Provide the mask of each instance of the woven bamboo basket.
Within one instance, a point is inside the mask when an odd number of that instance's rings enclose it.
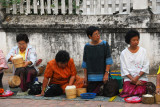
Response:
[[[86,88],[78,88],[77,91],[77,96],[81,96],[79,95],[83,93],[87,93],[87,92]]]
[[[147,96],[142,95],[142,103],[147,104],[154,104],[155,102],[155,100],[154,96],[150,97],[145,97]]]
[[[77,97],[76,92],[76,88],[74,89],[65,89],[65,91],[67,99],[72,99]]]
[[[13,63],[15,68],[19,68],[24,66],[24,63],[23,58],[19,58],[17,59],[13,59]]]
[[[14,87],[12,88],[19,86],[21,82],[20,77],[15,75],[10,77],[8,82],[10,87]]]
[[[45,67],[46,66],[41,66],[37,69],[39,69],[38,77],[39,76],[44,73]]]
[[[155,94],[155,99],[157,104],[160,104],[160,94]]]

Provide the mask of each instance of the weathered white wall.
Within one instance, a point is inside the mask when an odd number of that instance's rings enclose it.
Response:
[[[48,61],[53,60],[51,59],[55,58],[56,53],[60,50],[67,50],[70,54],[70,55],[74,60],[77,66],[80,66],[82,62],[83,50],[85,44],[88,40],[88,37],[86,35],[82,34],[74,33],[75,34],[57,33],[27,33],[29,36],[29,40],[30,40],[29,44],[30,44],[37,49],[36,50],[38,58],[44,59],[43,60],[42,64],[46,65]],[[5,33],[7,34],[5,39],[3,40],[7,39],[7,42],[4,41],[4,44],[2,49],[6,49],[6,55],[9,52],[12,47],[17,45],[16,40],[16,34],[18,33],[13,33],[13,32],[11,33]]]
[[[112,56],[114,63],[112,66],[112,70],[116,70],[120,68],[120,61],[119,56],[122,50],[123,50],[128,46],[124,41],[124,37],[127,31],[132,28],[137,29],[140,33],[140,46],[146,48],[149,60],[150,60],[150,74],[155,74],[156,73],[160,63],[160,34],[160,15],[154,15],[150,14],[147,10],[134,10],[131,14],[127,15],[113,15],[91,16],[83,16],[69,15],[49,16],[45,15],[43,16],[35,15],[37,16],[28,15],[30,16],[20,15],[8,15],[6,20],[2,22],[2,29],[7,33],[0,32],[1,43],[0,48],[5,52],[5,56],[13,46],[17,45],[16,40],[16,35],[20,33],[24,33],[29,34],[30,44],[35,47],[37,52],[38,58],[42,58],[43,60],[42,64],[46,65],[48,61],[52,60],[55,56],[58,51],[62,49],[67,50],[72,58],[73,58],[78,69],[81,69],[81,65],[83,57],[83,50],[85,43],[90,41],[86,35],[85,30],[88,26],[92,25],[99,26],[101,34],[101,39],[108,41],[111,48]]]
[[[6,33],[2,31],[0,33],[0,41],[1,39],[0,45],[0,49],[3,50],[4,54],[7,54],[7,47],[6,49],[7,45],[6,38]]]
[[[29,44],[30,44],[36,48],[36,53],[37,51],[38,58],[42,58],[43,60],[42,64],[46,65],[48,61],[52,60],[55,56],[58,51],[62,49],[65,50],[67,50],[70,54],[70,55],[74,60],[76,65],[80,70],[83,57],[83,50],[85,43],[89,42],[90,41],[86,35],[85,33],[73,33],[69,34],[63,33],[27,33],[29,36],[29,40],[30,40]],[[150,66],[153,67],[158,67],[160,56],[159,51],[160,53],[160,46],[159,44],[160,36],[156,34],[148,33],[141,33],[139,46],[140,46],[144,47],[147,51],[149,60],[150,60]],[[101,39],[104,40],[108,41],[109,45],[111,46],[112,56],[114,63],[112,67],[112,70],[118,70],[120,66],[120,63],[119,56],[122,50],[126,48],[128,46],[127,45],[124,41],[124,39],[125,33],[102,33],[101,31]],[[16,40],[16,33],[10,32],[12,33],[7,33],[1,32],[0,34],[1,38],[3,38],[1,42],[0,49],[2,49],[4,52],[6,56],[7,54],[13,46],[17,45]]]

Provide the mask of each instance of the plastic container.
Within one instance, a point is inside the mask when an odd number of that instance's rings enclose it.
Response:
[[[0,96],[1,97],[6,97],[11,96],[15,93],[11,92],[13,91],[7,90],[1,95]]]
[[[96,94],[97,93],[84,93],[80,94],[81,98],[84,99],[91,99],[95,98]]]
[[[119,89],[122,89],[123,85],[123,78],[120,76],[114,76],[112,75],[113,80],[114,79],[117,79],[118,81]]]
[[[134,96],[130,97],[124,98],[125,102],[130,103],[140,103],[142,100],[142,98],[138,96]]]
[[[116,76],[121,76],[121,72],[110,72],[111,75]]]

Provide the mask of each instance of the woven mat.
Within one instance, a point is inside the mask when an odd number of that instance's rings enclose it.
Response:
[[[33,95],[28,95],[27,92],[20,92],[20,88],[12,88],[10,90],[15,93],[14,94],[13,96],[5,97],[0,97],[0,99],[28,99],[43,100],[59,100],[64,101],[64,100],[79,101],[103,101],[118,102],[124,102],[123,98],[119,97],[120,96],[111,97],[97,96],[93,99],[81,99],[81,97],[78,97],[74,99],[67,99],[65,95],[58,96],[52,97],[45,97],[43,96],[37,97]]]

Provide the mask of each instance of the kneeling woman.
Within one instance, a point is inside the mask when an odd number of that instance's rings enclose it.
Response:
[[[39,96],[43,96],[45,93],[44,92],[49,82],[49,86],[53,84],[59,84],[64,94],[66,86],[71,85],[75,85],[77,89],[78,88],[82,88],[83,86],[84,79],[79,77],[78,75],[77,77],[77,74],[73,59],[70,58],[69,53],[63,50],[62,50],[60,51],[56,54],[56,55],[55,59],[52,60],[48,62],[44,75],[43,85],[42,87],[42,91],[40,95],[36,95]]]
[[[14,74],[20,76],[21,82],[20,87],[22,90],[23,91],[27,91],[28,87],[29,89],[28,85],[33,81],[34,81],[34,80],[37,75],[37,70],[35,69],[35,65],[37,58],[37,56],[35,50],[32,46],[28,44],[29,42],[28,36],[25,34],[19,34],[18,36],[17,34],[16,40],[18,44],[18,46],[13,47],[7,56],[7,60],[8,62],[12,62],[13,61],[13,57],[15,54],[19,54],[23,57],[24,63],[24,67],[18,68],[15,70]]]
[[[3,88],[2,80],[3,76],[4,72],[3,74],[3,69],[8,69],[7,62],[6,61],[2,50],[0,50],[0,88]]]
[[[148,80],[147,76],[145,75],[149,73],[149,61],[147,59],[147,54],[145,49],[139,46],[138,47],[140,37],[139,32],[135,30],[131,30],[126,34],[125,38],[125,42],[130,45],[130,46],[125,49],[121,52],[120,58],[121,66],[121,74],[124,79],[123,90],[120,94],[121,97],[125,97],[134,96],[136,95],[141,96],[146,93],[146,88],[145,84]]]

